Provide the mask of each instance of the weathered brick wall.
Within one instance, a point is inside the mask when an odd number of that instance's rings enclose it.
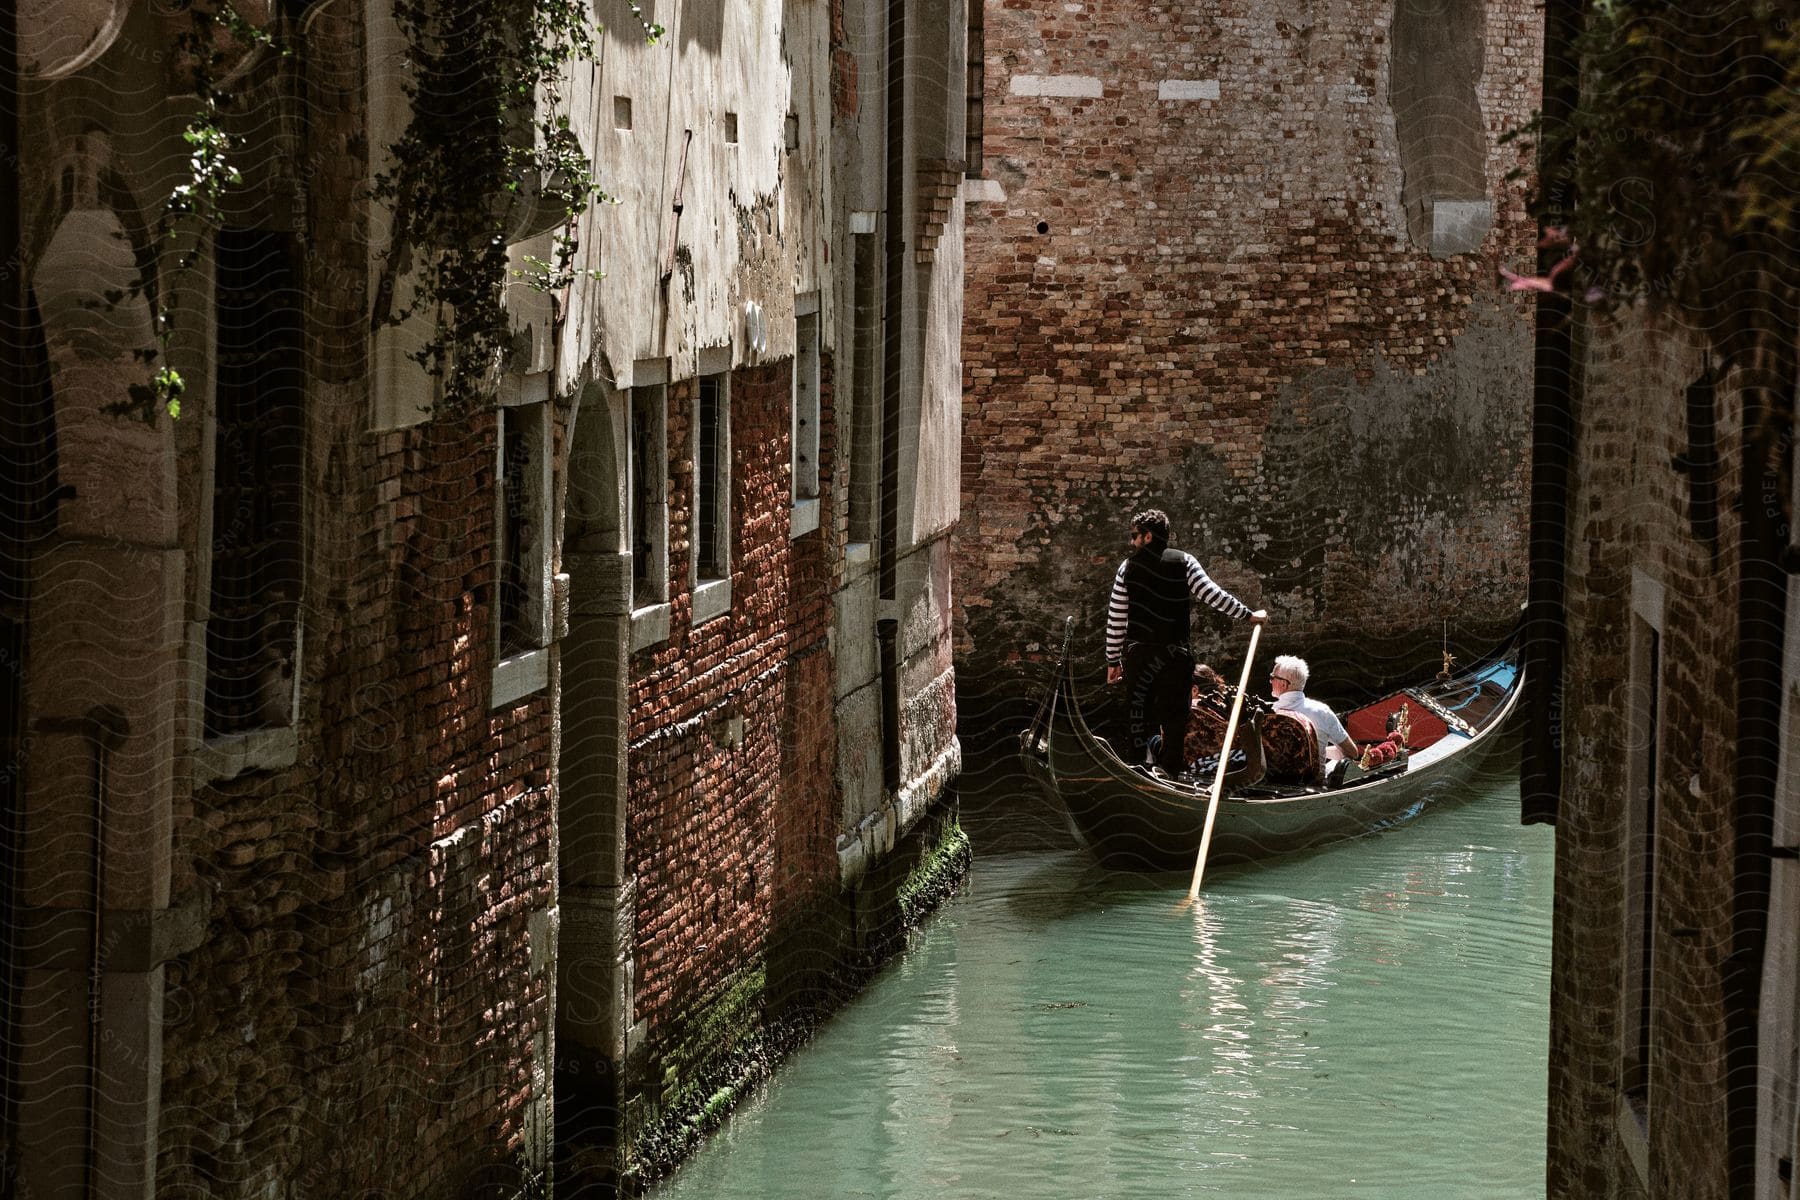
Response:
[[[1497,291],[1495,267],[1533,261],[1532,228],[1509,170],[1528,161],[1498,135],[1525,122],[1536,102],[1540,14],[1528,3],[1506,0],[1477,9],[1467,50],[1481,52],[1478,184],[1494,206],[1492,228],[1472,251],[1438,259],[1414,242],[1400,201],[1407,174],[1392,101],[1394,5],[986,5],[985,177],[968,204],[962,521],[958,533],[959,673],[965,710],[1014,687],[1008,662],[1060,645],[1060,618],[1073,613],[1096,660],[1106,582],[1124,551],[1128,513],[1153,504],[1172,513],[1176,544],[1192,550],[1224,586],[1272,612],[1271,643],[1323,659],[1321,676],[1380,673],[1384,656],[1452,625],[1507,625],[1523,596],[1530,313]]]
[[[483,1181],[511,1194],[545,1161],[553,967],[554,831],[549,690],[492,711],[496,426],[493,414],[390,433],[369,433],[365,209],[368,166],[361,72],[361,21],[328,15],[312,24],[304,71],[310,115],[304,161],[283,168],[306,179],[308,385],[304,628],[297,764],[196,788],[174,813],[174,900],[203,904],[208,922],[203,943],[168,966],[157,1183],[159,1196],[440,1196],[472,1194]],[[194,404],[179,430],[186,460],[198,462],[202,412]],[[190,487],[183,498],[190,537],[205,499]]]
[[[690,447],[695,386],[691,379],[669,390],[671,638],[632,657],[627,844],[638,886],[635,1016],[646,1023],[653,1054],[691,1064],[728,1046],[687,1044],[726,990],[760,967],[777,916],[804,910],[835,890],[831,660],[827,643],[831,573],[823,531],[789,538],[791,361],[733,371],[730,388],[733,530],[731,549],[732,604],[729,613],[694,628],[688,563],[694,486]],[[830,497],[832,461],[829,444],[821,447],[821,494]],[[820,528],[835,526],[828,500]],[[829,412],[829,378],[822,401]]]
[[[466,424],[360,437],[348,445],[347,487],[332,493],[351,543],[321,533],[308,607],[299,765],[200,788],[176,819],[176,894],[207,898],[208,938],[169,968],[159,1189],[166,1195],[246,1195],[291,1178],[301,1195],[460,1195],[475,1178],[513,1178],[518,1187],[530,1103],[545,1096],[549,929],[542,921],[553,891],[549,692],[490,713],[494,421],[491,414]]]
[[[1717,414],[1722,533],[1717,560],[1688,524],[1688,486],[1671,462],[1689,451],[1684,389],[1702,373],[1698,338],[1634,324],[1596,331],[1577,412],[1577,473],[1568,508],[1568,649],[1564,698],[1564,784],[1558,820],[1550,1052],[1549,1191],[1552,1196],[1637,1195],[1640,1184],[1619,1134],[1622,1045],[1637,1029],[1626,986],[1627,867],[1631,860],[1629,762],[1643,742],[1632,726],[1647,714],[1630,704],[1630,635],[1647,586],[1663,596],[1656,762],[1656,889],[1651,951],[1655,972],[1651,1062],[1650,1195],[1724,1196],[1725,1164],[1722,979],[1731,933],[1737,558],[1730,503],[1736,492],[1741,409],[1734,391],[1720,387]]]

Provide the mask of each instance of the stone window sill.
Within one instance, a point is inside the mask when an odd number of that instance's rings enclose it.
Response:
[[[248,731],[206,740],[193,752],[193,782],[196,787],[232,779],[254,771],[279,769],[293,765],[297,760],[298,737],[292,725]]]
[[[630,616],[630,650],[634,653],[667,641],[670,636],[671,605],[665,602],[635,609]]]
[[[790,513],[790,539],[795,539],[815,531],[819,528],[821,503],[818,498],[794,501]]]
[[[848,542],[844,548],[844,578],[846,583],[871,573],[873,566],[872,544],[867,542]]]
[[[1623,1093],[1619,1098],[1616,1120],[1616,1128],[1622,1145],[1640,1183],[1647,1189],[1650,1177],[1648,1161],[1647,1120],[1641,1101]]]
[[[549,682],[549,649],[539,647],[502,660],[493,667],[490,708],[496,710],[546,688]]]
[[[691,625],[698,626],[727,614],[731,606],[731,583],[729,579],[720,579],[697,583],[693,591]]]

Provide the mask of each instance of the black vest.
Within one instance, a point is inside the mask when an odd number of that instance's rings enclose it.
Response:
[[[1126,641],[1166,645],[1186,645],[1189,639],[1191,598],[1187,579],[1186,554],[1165,545],[1159,548],[1154,545],[1136,551],[1126,562],[1125,580],[1129,605]]]

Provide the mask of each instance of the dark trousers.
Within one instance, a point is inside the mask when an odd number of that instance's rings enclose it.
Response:
[[[1125,648],[1122,663],[1127,702],[1127,720],[1131,764],[1143,763],[1150,734],[1160,732],[1162,737],[1157,764],[1172,775],[1182,771],[1188,715],[1194,657],[1188,647],[1129,642]]]

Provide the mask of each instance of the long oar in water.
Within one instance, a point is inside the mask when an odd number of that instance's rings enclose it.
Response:
[[[1209,799],[1207,812],[1187,900],[1192,903],[1198,897],[1217,811],[1221,799],[1232,748],[1262,626],[1258,623],[1254,626],[1230,714]]]

